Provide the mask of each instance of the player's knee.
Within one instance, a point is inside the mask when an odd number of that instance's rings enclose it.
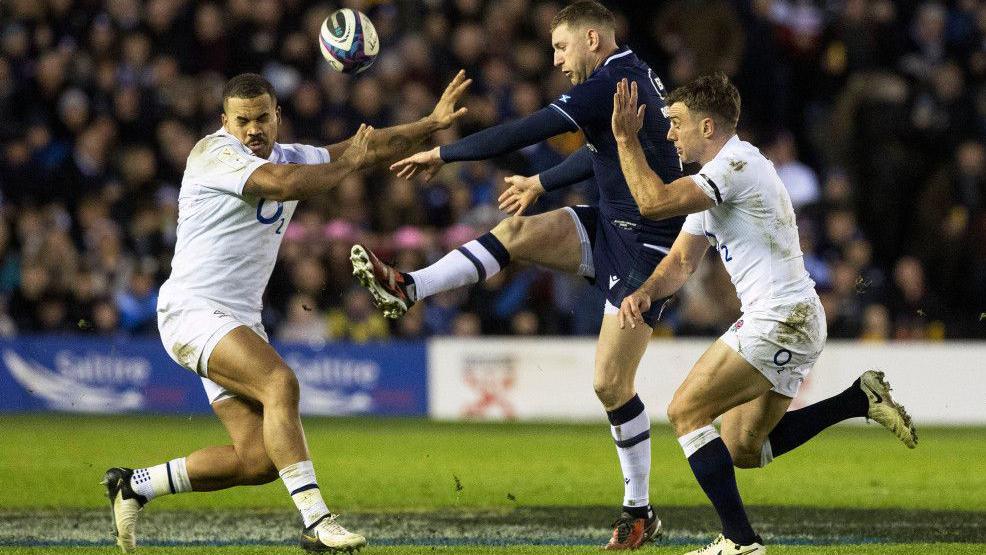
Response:
[[[711,423],[711,419],[707,418],[703,413],[699,404],[692,402],[686,398],[676,395],[669,404],[667,410],[667,415],[670,422],[678,436],[680,436],[705,426]]]
[[[296,406],[300,399],[300,387],[297,379],[293,371],[288,366],[277,366],[266,376],[265,393],[263,402],[265,405],[274,404],[284,404]]]
[[[502,220],[496,225],[492,231],[493,234],[504,246],[512,254],[517,245],[524,236],[527,225],[527,218],[523,216],[519,217],[509,217]]]
[[[593,384],[594,390],[597,397],[607,410],[612,410],[617,408],[625,403],[633,396],[632,384],[625,383],[617,376],[614,375],[595,377]]]

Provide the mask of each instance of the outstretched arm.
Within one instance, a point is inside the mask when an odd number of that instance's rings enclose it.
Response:
[[[373,136],[373,128],[363,124],[354,136],[347,141],[348,147],[340,156],[325,164],[281,164],[265,163],[253,171],[243,187],[243,193],[276,201],[301,200],[326,191],[338,185],[347,176],[363,167],[368,145]]]
[[[618,316],[620,327],[624,328],[628,323],[632,329],[638,323],[643,321],[642,315],[650,309],[652,301],[669,297],[681,288],[697,267],[709,245],[708,240],[704,237],[683,231],[680,232],[669,253],[658,265],[652,274],[638,290],[623,299]]]
[[[401,177],[409,178],[419,172],[427,179],[431,178],[445,162],[488,159],[541,141],[564,132],[577,131],[577,126],[556,110],[549,106],[521,119],[508,122],[477,132],[448,145],[421,152],[397,162],[389,167]]]
[[[517,175],[506,177],[504,181],[510,185],[499,197],[499,209],[519,216],[545,192],[558,189],[585,180],[593,175],[593,169],[591,155],[587,147],[583,146],[557,165],[533,176],[527,177]]]
[[[405,156],[417,148],[436,131],[447,128],[467,112],[467,108],[463,107],[456,109],[455,105],[461,98],[473,80],[466,78],[464,70],[460,70],[446,88],[430,115],[415,122],[376,130],[372,135],[363,163],[364,167],[390,161]],[[350,139],[326,147],[330,155],[333,160],[348,148]]]
[[[691,177],[684,177],[667,184],[652,170],[648,163],[637,135],[642,127],[646,105],[637,105],[637,85],[635,81],[628,86],[626,78],[618,84],[614,99],[612,122],[613,133],[616,140],[621,167],[631,193],[638,205],[641,215],[651,219],[663,219],[702,211],[712,207],[715,203],[696,185]]]

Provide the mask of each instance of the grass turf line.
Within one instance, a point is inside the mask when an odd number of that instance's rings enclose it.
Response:
[[[980,555],[986,548],[986,544],[904,544],[898,545],[789,546],[769,546],[771,555],[911,555],[915,553],[962,555]],[[522,555],[565,555],[599,553],[599,547],[545,547],[531,546],[498,548],[482,547],[378,547],[370,546],[360,551],[360,555]],[[206,548],[197,547],[141,547],[138,552],[142,555],[189,555],[194,554],[275,555],[297,555],[303,551],[296,547],[266,546],[226,547]],[[106,547],[59,548],[37,548],[16,547],[1,549],[5,555],[37,555],[46,554],[89,555],[106,555],[120,551]],[[643,555],[681,555],[684,551],[681,547],[649,546],[637,552]]]
[[[438,423],[425,420],[305,418],[305,426],[319,482],[330,506],[339,510],[420,509],[480,507],[620,505],[623,491],[618,462],[607,425]],[[986,434],[982,428],[922,428],[919,448],[909,451],[877,424],[863,427],[840,426],[826,431],[798,450],[778,458],[767,469],[737,470],[741,493],[750,505],[978,510],[986,506],[986,474],[977,470],[986,456]],[[215,417],[71,416],[45,414],[5,416],[0,441],[0,508],[85,508],[105,506],[97,483],[106,467],[154,465],[206,445],[227,443],[225,431]],[[660,505],[705,506],[708,502],[692,476],[669,427],[655,425],[652,434],[651,500]],[[235,488],[224,492],[167,497],[153,503],[166,509],[225,508],[293,508],[279,481],[264,486]]]

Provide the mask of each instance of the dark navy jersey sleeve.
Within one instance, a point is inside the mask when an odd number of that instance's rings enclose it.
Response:
[[[578,84],[554,101],[550,105],[566,117],[581,130],[598,126],[604,122],[608,125],[611,117],[615,85],[598,74],[595,74],[582,83]]]
[[[552,191],[587,179],[593,175],[593,165],[591,153],[584,145],[559,164],[540,173],[541,184],[545,191]]]
[[[439,147],[439,157],[446,162],[480,160],[491,158],[528,146],[562,133],[576,130],[571,123],[550,107],[546,107],[525,117],[482,130],[452,143]]]

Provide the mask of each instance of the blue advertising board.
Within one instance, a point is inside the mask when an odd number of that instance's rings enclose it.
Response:
[[[0,412],[53,411],[98,413],[143,412],[184,414],[210,411],[199,376],[179,366],[168,357],[159,341],[155,339],[74,337],[70,336],[33,336],[0,339]],[[274,345],[298,377],[301,387],[301,409],[303,414],[338,415],[374,414],[375,415],[427,415],[427,367],[426,344],[410,342],[362,345],[333,343],[318,347],[291,345]]]

